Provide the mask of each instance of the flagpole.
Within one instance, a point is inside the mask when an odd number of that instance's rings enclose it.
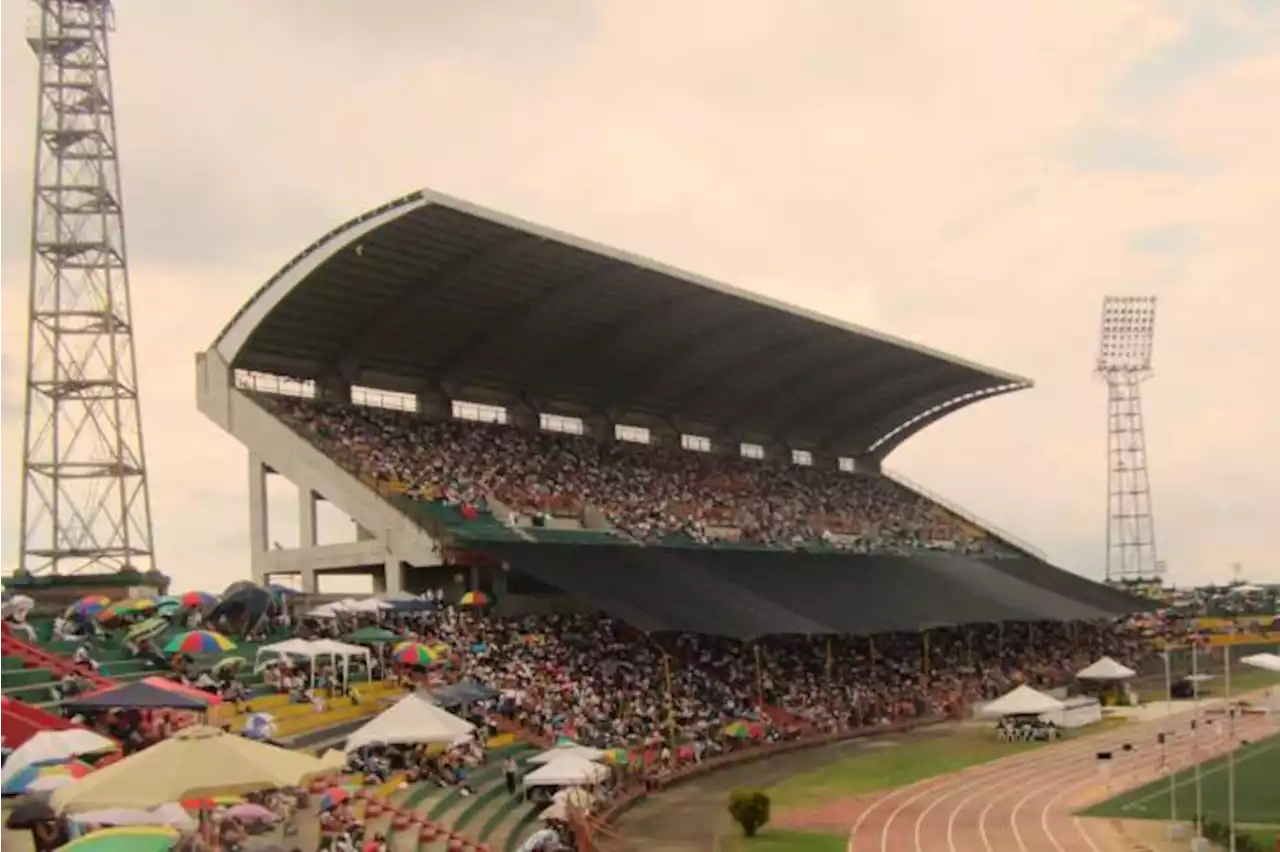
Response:
[[[1167,725],[1168,732],[1163,738],[1165,742],[1162,746],[1162,758],[1165,763],[1165,771],[1169,772],[1169,788],[1171,825],[1176,825],[1178,817],[1177,812],[1177,774],[1167,760],[1167,742],[1169,737],[1173,735],[1173,725]],[[1174,713],[1173,708],[1172,677],[1171,655],[1173,647],[1166,642],[1164,654],[1165,693],[1166,699],[1166,719],[1171,719]]]
[[[1197,837],[1203,836],[1203,800],[1202,777],[1200,754],[1201,722],[1201,699],[1198,663],[1200,637],[1197,633],[1191,647],[1192,658],[1191,665],[1194,704],[1193,717],[1193,735],[1192,752],[1194,764],[1194,777],[1196,810],[1195,817],[1195,828]]]
[[[1224,647],[1224,690],[1226,706],[1228,716],[1227,771],[1228,826],[1230,831],[1229,844],[1229,852],[1236,852],[1235,765],[1234,755],[1236,742],[1235,723],[1235,712],[1231,700],[1231,646],[1228,642]]]

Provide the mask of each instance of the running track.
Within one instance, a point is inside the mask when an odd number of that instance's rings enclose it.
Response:
[[[1035,750],[907,786],[788,814],[780,821],[787,827],[849,831],[848,852],[1118,852],[1132,849],[1106,821],[1076,818],[1073,811],[1142,785],[1162,775],[1160,746],[1156,743],[1158,732],[1169,731],[1165,751],[1170,769],[1177,770],[1226,751],[1225,718],[1217,714],[1212,725],[1201,725],[1198,737],[1190,728],[1193,710],[1142,722]],[[1251,714],[1237,721],[1237,739],[1256,739],[1276,729],[1263,715]],[[1108,780],[1099,768],[1096,753],[1109,750],[1114,753]],[[1125,742],[1134,745],[1131,752],[1121,750]]]

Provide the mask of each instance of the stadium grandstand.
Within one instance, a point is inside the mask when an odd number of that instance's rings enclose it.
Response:
[[[1097,619],[1141,609],[1135,599],[1052,566],[1036,551],[882,470],[883,459],[915,433],[965,405],[1032,386],[1029,380],[776,303],[426,190],[390,202],[331,231],[300,253],[262,287],[197,359],[200,410],[246,446],[249,454],[252,572],[258,582],[293,574],[312,592],[323,573],[369,573],[379,591],[486,592],[511,611],[586,605],[649,631],[688,630],[745,638],[767,634],[862,634],[961,623]],[[280,474],[299,488],[300,547],[270,547],[266,477]],[[324,499],[355,522],[354,542],[318,544],[315,509]]]

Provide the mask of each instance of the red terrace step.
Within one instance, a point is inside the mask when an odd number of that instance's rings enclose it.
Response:
[[[116,682],[95,672],[86,672],[83,667],[78,667],[69,658],[57,655],[17,638],[5,623],[0,641],[0,651],[4,656],[21,657],[28,667],[46,669],[59,677],[71,670],[88,679],[100,688],[115,686]]]
[[[5,745],[10,748],[17,748],[40,731],[65,730],[77,727],[67,720],[49,713],[42,709],[8,697],[0,697],[0,718],[2,725]]]

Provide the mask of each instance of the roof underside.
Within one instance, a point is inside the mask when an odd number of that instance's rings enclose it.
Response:
[[[916,431],[970,401],[1030,386],[1029,381],[739,293],[711,282],[431,193],[420,193],[399,200],[339,228],[297,257],[257,294],[220,336],[217,346],[232,367],[318,380],[337,376],[353,384],[410,392],[439,389],[451,397],[481,401],[523,399],[542,411],[604,413],[617,423],[661,418],[681,429],[853,455],[884,455]]]

